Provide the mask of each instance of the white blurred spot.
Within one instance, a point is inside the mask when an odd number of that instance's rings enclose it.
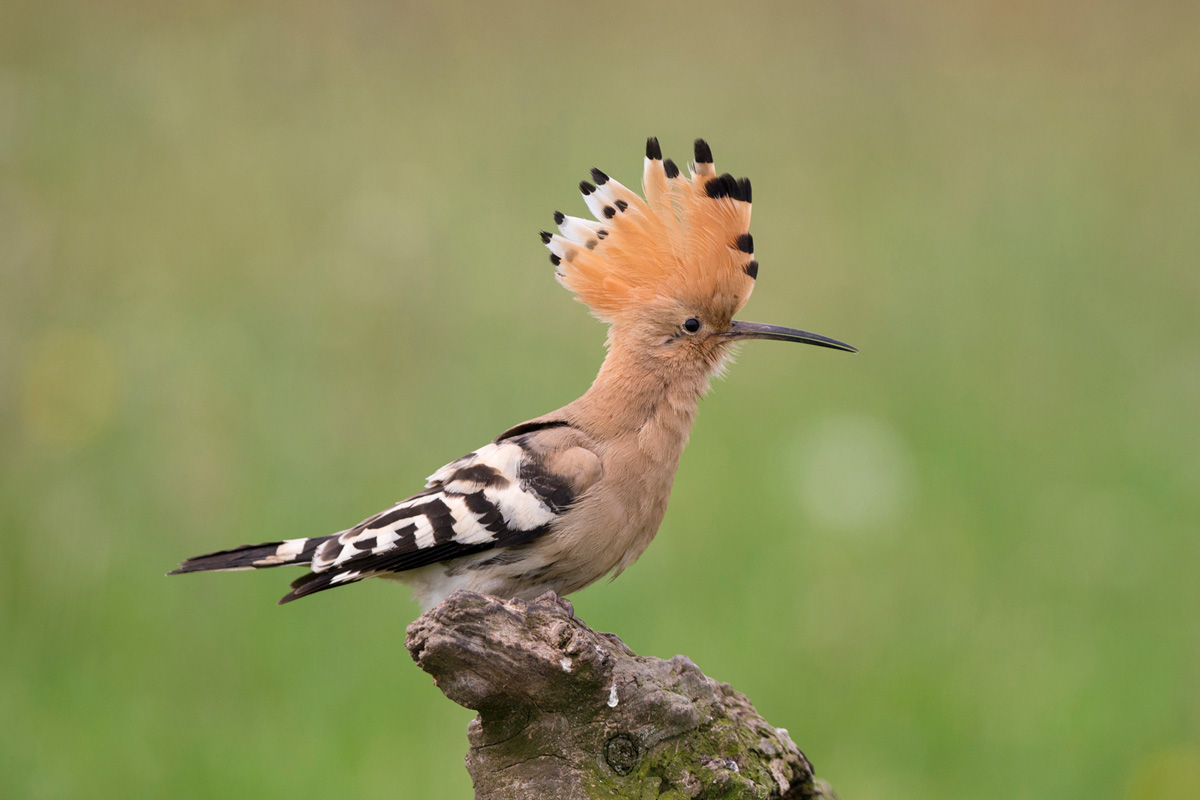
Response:
[[[616,707],[619,701],[618,698],[617,686],[614,678],[613,682],[610,688],[610,691],[607,703],[608,707]]]
[[[896,521],[907,510],[915,492],[915,472],[912,456],[906,444],[896,431],[883,420],[865,416],[838,416],[825,419],[802,435],[798,442],[798,496],[806,513],[824,527],[847,532],[885,532],[885,526]]]

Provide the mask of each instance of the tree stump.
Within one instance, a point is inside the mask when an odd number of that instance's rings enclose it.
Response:
[[[459,591],[409,625],[406,644],[416,662],[451,700],[480,713],[469,725],[467,764],[478,800],[581,800],[585,798],[762,799],[835,798],[827,784],[814,780],[812,766],[785,731],[764,721],[744,695],[704,675],[688,658],[679,655],[669,660],[637,656],[614,635],[595,632],[574,616],[571,604],[550,592],[528,603]]]

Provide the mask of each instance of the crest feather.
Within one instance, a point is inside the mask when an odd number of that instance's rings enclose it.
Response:
[[[596,168],[591,171],[592,181],[579,184],[584,201],[596,221],[554,213],[559,235],[542,234],[557,270],[556,278],[601,319],[612,322],[652,302],[667,300],[699,305],[730,317],[749,299],[758,269],[749,232],[751,209],[750,181],[715,172],[710,147],[702,140],[697,140],[689,177],[682,176],[671,160],[664,161],[656,138],[648,140],[642,180],[645,199]]]

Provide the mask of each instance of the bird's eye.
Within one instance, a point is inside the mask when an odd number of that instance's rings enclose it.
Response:
[[[700,329],[701,323],[698,318],[693,317],[688,319],[684,322],[683,327],[688,333],[695,333]]]

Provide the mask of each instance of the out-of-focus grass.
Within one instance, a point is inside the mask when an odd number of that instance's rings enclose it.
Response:
[[[769,344],[752,345],[704,405],[659,539],[628,574],[576,596],[579,615],[648,654],[688,653],[704,670],[745,690],[769,719],[788,728],[845,798],[1196,797],[1200,783],[1200,269],[1200,15],[1187,4],[831,3],[573,7],[569,4],[91,4],[13,2],[0,13],[0,618],[0,797],[466,797],[464,711],[449,704],[407,658],[402,630],[418,610],[396,586],[367,584],[280,609],[286,573],[162,579],[181,557],[232,544],[334,531],[417,489],[424,475],[512,424],[566,402],[587,386],[601,357],[602,330],[555,285],[536,235],[554,208],[580,213],[573,185],[593,163],[635,186],[646,134],[682,162],[695,135],[710,139],[720,168],[753,176],[761,279],[746,317],[816,329],[859,345],[859,357]]]

